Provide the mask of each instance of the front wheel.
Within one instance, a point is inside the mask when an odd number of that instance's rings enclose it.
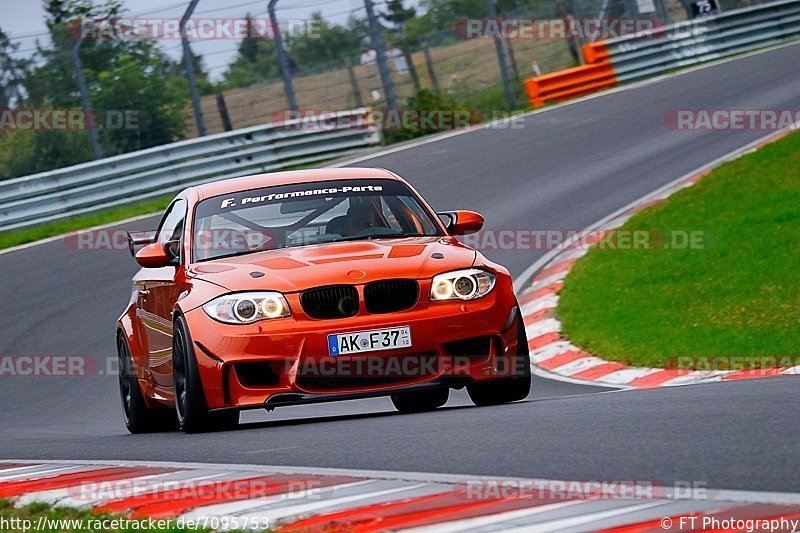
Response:
[[[183,317],[179,316],[175,320],[173,336],[173,377],[177,418],[180,429],[186,433],[196,433],[215,430],[233,429],[238,424],[240,415],[236,412],[220,414],[209,413],[205,398],[188,327]]]
[[[529,349],[523,321],[520,314],[517,321],[517,346],[516,369],[512,378],[505,378],[467,385],[468,394],[475,405],[482,406],[497,405],[522,400],[526,398],[530,392],[531,386],[531,373]]]
[[[449,389],[443,388],[426,391],[410,392],[390,396],[391,400],[395,408],[402,413],[417,413],[435,410],[445,404],[449,397]]]
[[[127,430],[132,434],[172,431],[177,427],[174,413],[168,409],[152,409],[147,406],[139,385],[129,347],[127,342],[122,334],[118,334],[117,339],[119,370],[119,386],[123,409],[124,419]]]

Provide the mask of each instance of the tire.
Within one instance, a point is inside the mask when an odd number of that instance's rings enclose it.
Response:
[[[449,397],[449,389],[443,388],[426,391],[412,392],[394,395],[391,396],[391,400],[395,408],[402,413],[417,413],[431,411],[443,406],[447,401]]]
[[[520,316],[517,321],[517,345],[518,359],[515,371],[516,377],[500,379],[468,385],[467,390],[471,400],[477,406],[499,405],[525,399],[531,391],[531,374],[529,349],[523,321]]]
[[[141,391],[128,344],[123,335],[117,334],[117,344],[119,367],[119,386],[125,424],[128,431],[132,434],[173,431],[177,428],[175,413],[168,408],[162,409],[152,409],[147,406]]]
[[[173,335],[173,379],[175,394],[175,401],[178,426],[182,431],[188,434],[219,430],[234,429],[239,423],[239,412],[215,414],[209,413],[203,390],[189,331],[185,321],[182,316],[178,316],[175,321]]]

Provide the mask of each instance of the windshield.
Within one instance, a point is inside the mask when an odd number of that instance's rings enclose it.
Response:
[[[431,215],[406,185],[392,180],[348,180],[298,184],[258,189],[209,198],[199,203],[195,211],[193,253],[194,262],[275,249],[351,240],[443,235]]]

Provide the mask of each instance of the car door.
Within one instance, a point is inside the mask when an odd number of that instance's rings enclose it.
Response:
[[[172,335],[173,331],[172,312],[179,295],[183,289],[176,281],[182,261],[182,241],[186,216],[187,202],[179,198],[166,211],[156,235],[156,242],[173,250],[176,256],[175,265],[160,268],[144,269],[139,279],[137,303],[137,315],[146,334],[148,355],[147,370],[157,386],[168,388],[172,386]]]

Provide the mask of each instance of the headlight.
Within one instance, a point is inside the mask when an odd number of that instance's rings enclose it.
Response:
[[[473,300],[486,296],[495,286],[495,275],[479,269],[470,269],[445,273],[435,276],[432,284],[430,297],[432,301],[451,300]]]
[[[246,293],[238,293],[225,295],[211,301],[203,306],[204,311],[212,318],[221,322],[229,324],[251,324],[263,320],[290,316],[291,312],[288,303],[282,294],[275,292],[250,292]]]

